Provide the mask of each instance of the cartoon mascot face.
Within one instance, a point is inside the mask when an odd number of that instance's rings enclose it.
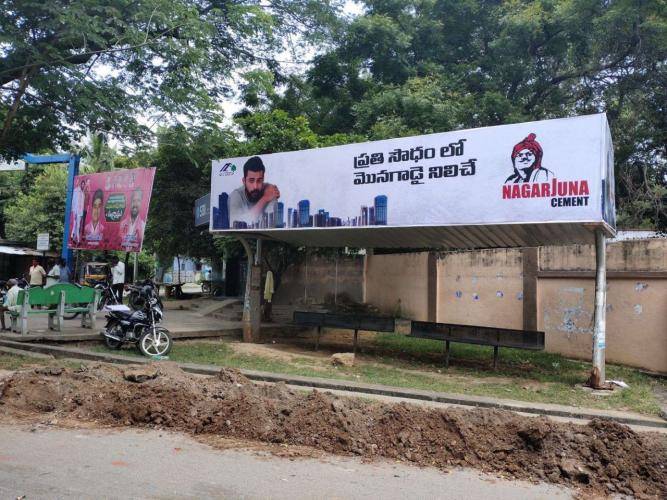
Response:
[[[543,151],[541,146],[536,140],[536,135],[531,132],[528,136],[514,146],[511,154],[511,158],[514,170],[514,174],[509,177],[505,182],[535,182],[538,178],[547,177],[552,173],[542,166]]]

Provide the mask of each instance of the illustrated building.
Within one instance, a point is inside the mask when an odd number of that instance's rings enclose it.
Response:
[[[218,207],[213,207],[213,229],[229,229],[230,227],[228,204],[228,193],[221,193],[218,197]]]
[[[374,200],[375,225],[387,225],[387,196],[383,195],[377,195]]]
[[[309,200],[302,200],[298,202],[299,223],[299,227],[311,227],[310,218],[310,204]]]

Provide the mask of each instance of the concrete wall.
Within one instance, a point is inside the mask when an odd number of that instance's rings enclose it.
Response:
[[[393,315],[400,299],[402,315],[408,318],[425,321],[429,319],[428,276],[428,253],[412,253],[368,256],[366,275],[366,301],[378,307],[383,313]]]
[[[363,276],[363,257],[357,256],[330,258],[309,256],[302,263],[290,267],[283,275],[281,284],[274,297],[274,304],[285,304],[324,303],[328,295],[341,294],[345,293],[356,302],[362,302]]]
[[[364,282],[364,257],[338,260],[338,291],[347,293],[357,302],[365,301],[376,306],[385,314],[393,314],[400,299],[402,315],[411,319],[521,329],[538,329],[546,331],[546,350],[587,360],[591,359],[594,291],[594,251],[591,245],[561,247],[542,247],[538,249],[504,249],[434,254],[426,252],[367,256]],[[607,250],[608,275],[607,360],[667,374],[667,238],[610,243]],[[302,303],[306,295],[309,302],[320,302],[335,290],[335,264],[332,260],[311,258],[308,263],[293,267],[287,273],[276,298],[276,303]]]
[[[608,279],[607,301],[606,356],[607,361],[620,363],[660,372],[667,372],[667,279]],[[562,353],[567,356],[585,359],[590,359],[592,351],[594,279],[552,278],[539,280],[539,292],[538,329],[546,331],[546,351]]]
[[[607,245],[608,278],[607,283],[607,298],[606,359],[610,362],[616,362],[660,372],[667,373],[667,240],[662,239],[617,242]],[[595,252],[591,246],[573,246],[568,247],[542,247],[539,253],[539,288],[538,327],[546,332],[547,350],[589,360],[592,348]]]
[[[546,331],[546,350],[582,359],[591,359],[592,341],[595,257],[593,246],[580,245],[563,247],[543,247],[537,249],[503,249],[439,254],[435,265],[436,287],[429,293],[428,281],[433,279],[428,263],[429,253],[381,255],[368,256],[367,300],[389,314],[394,311],[397,301],[401,298],[403,315],[412,319],[423,320],[429,318],[429,302],[435,302],[435,316],[438,322],[493,326],[518,329],[538,329]],[[607,250],[608,275],[607,322],[607,360],[667,374],[667,239],[653,239],[610,243]]]
[[[442,323],[471,324],[482,326],[494,326],[506,328],[521,329],[523,324],[523,315],[522,254],[520,249],[505,249],[471,252],[447,253],[441,255],[437,262],[438,276],[437,321]]]

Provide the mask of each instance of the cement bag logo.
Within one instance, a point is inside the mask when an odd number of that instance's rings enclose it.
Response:
[[[552,171],[546,168],[542,164],[544,153],[540,144],[536,139],[536,134],[531,133],[513,147],[511,154],[512,167],[514,172],[506,179],[502,188],[502,199],[529,198],[551,198],[550,203],[551,207],[588,206],[590,192],[587,180],[562,181],[557,179]]]
[[[222,165],[219,170],[218,175],[223,176],[227,176],[234,175],[237,169],[236,165],[228,162]]]

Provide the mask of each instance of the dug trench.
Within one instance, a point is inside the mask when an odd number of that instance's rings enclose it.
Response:
[[[144,366],[117,367],[103,364],[71,368],[55,365],[18,371],[0,379],[0,417],[14,420],[42,415],[55,420],[75,419],[97,425],[153,427],[207,436],[291,445],[337,454],[360,456],[365,459],[383,458],[445,469],[461,466],[514,478],[563,484],[578,488],[586,495],[631,495],[642,498],[667,498],[667,440],[664,435],[637,433],[624,425],[596,419],[585,425],[562,423],[540,418],[524,417],[508,411],[426,408],[403,403],[389,404],[337,396],[321,391],[295,392],[283,384],[256,385],[234,369],[222,369],[216,377],[202,377],[187,374],[171,363],[162,362]]]

